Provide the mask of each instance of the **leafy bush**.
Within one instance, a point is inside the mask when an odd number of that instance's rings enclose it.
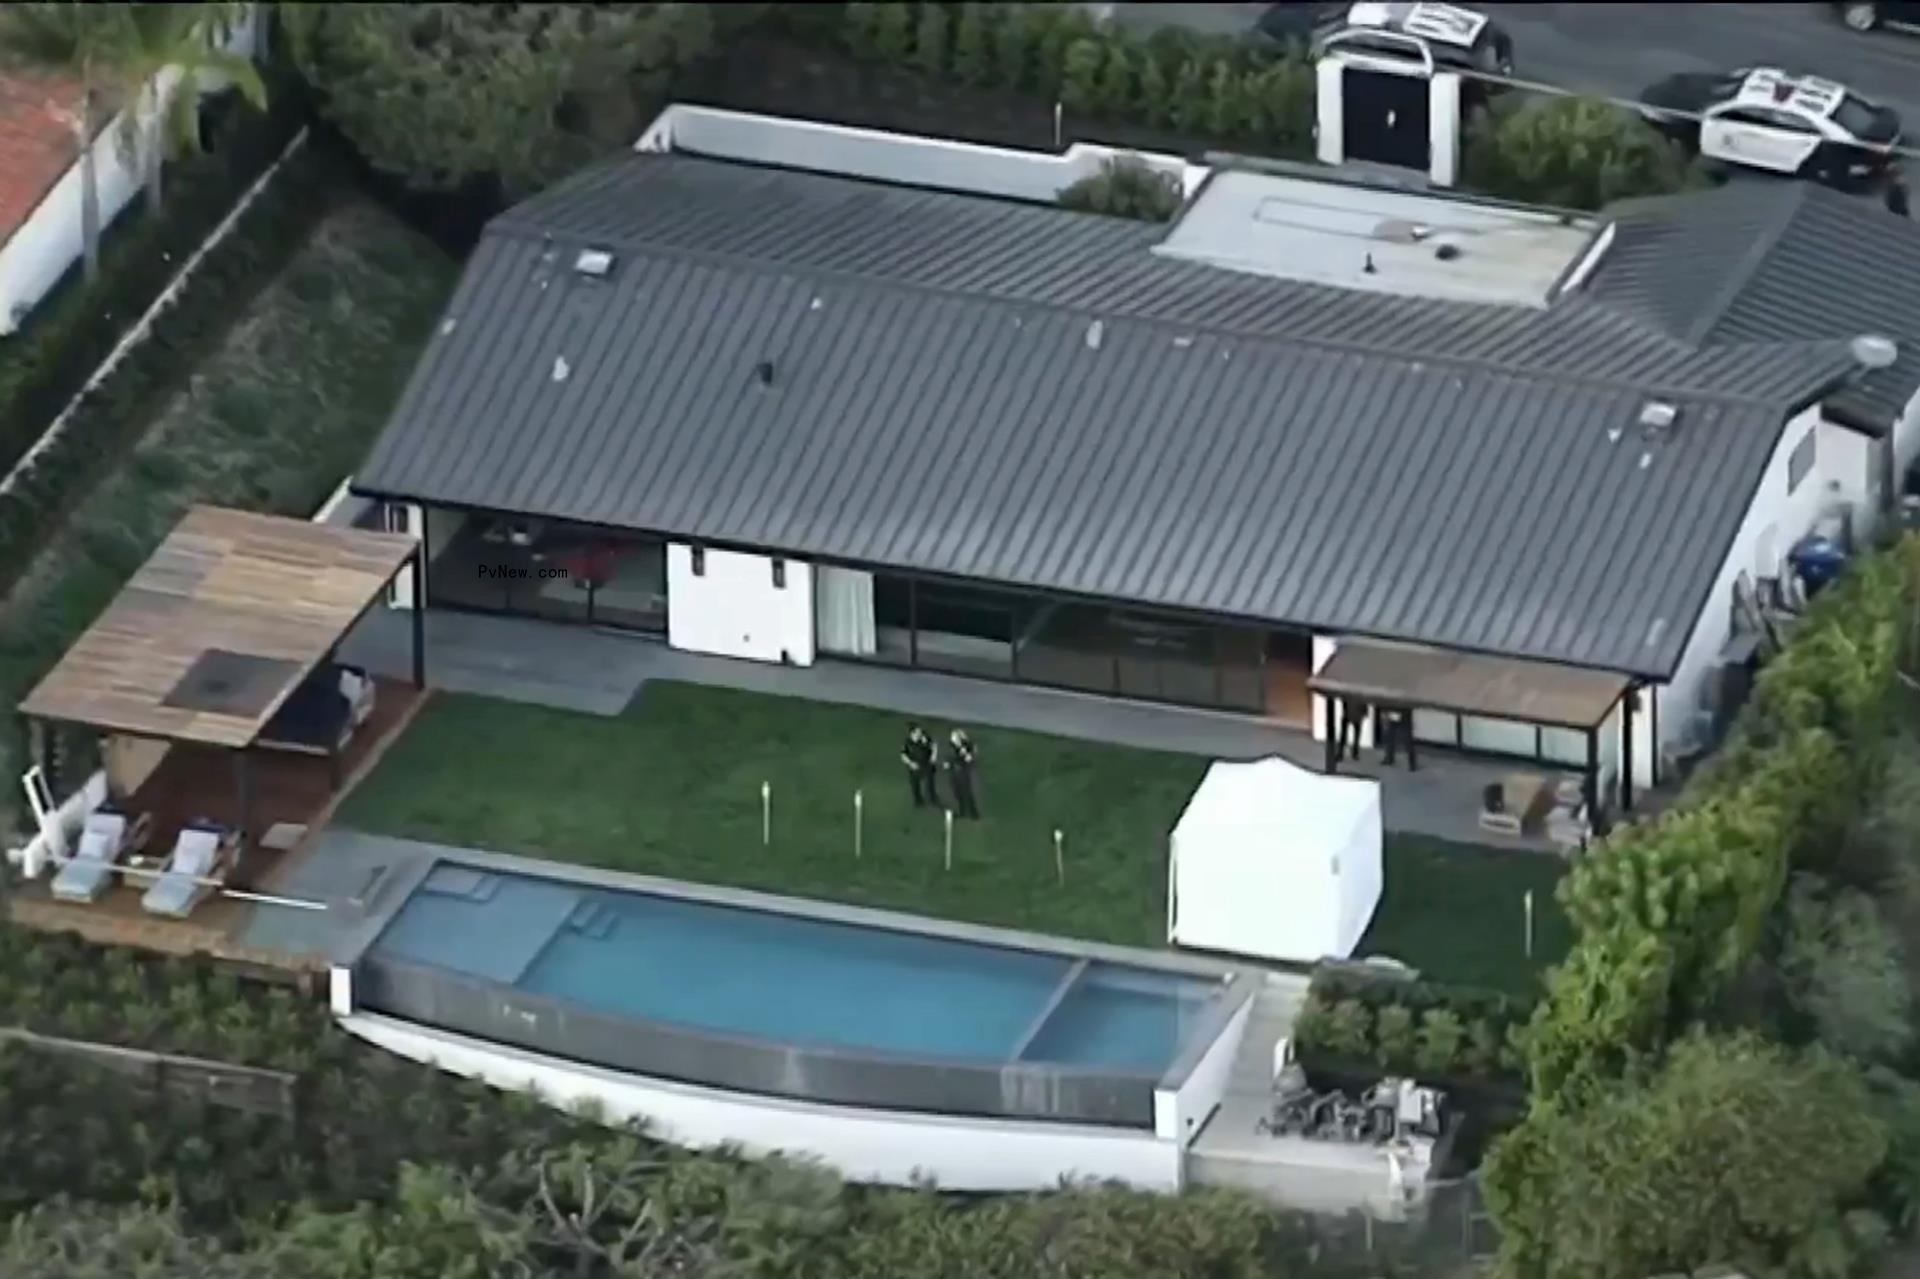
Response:
[[[1382,1063],[1413,1062],[1417,1040],[1415,1018],[1412,1010],[1402,1005],[1388,1005],[1377,1010],[1375,1025],[1375,1046],[1376,1060]]]
[[[1072,110],[1091,113],[1101,109],[1101,83],[1107,62],[1106,47],[1099,41],[1090,37],[1077,40],[1067,49],[1060,73],[1060,98],[1065,107]]]
[[[1506,199],[1591,210],[1624,198],[1674,192],[1704,181],[1678,146],[1637,116],[1600,99],[1556,96],[1532,100],[1506,98],[1470,121],[1462,141],[1464,178],[1468,186]]]
[[[944,5],[937,3],[921,3],[919,7],[919,14],[915,32],[914,65],[925,74],[938,77],[947,71],[949,55],[949,17]]]
[[[1429,1009],[1421,1016],[1418,1041],[1414,1054],[1414,1061],[1423,1077],[1444,1078],[1456,1074],[1463,1063],[1463,1051],[1466,1045],[1466,1027],[1459,1015],[1448,1008]]]
[[[1178,179],[1153,169],[1138,157],[1122,156],[1104,162],[1100,172],[1072,184],[1060,191],[1059,202],[1065,208],[1157,222],[1169,221],[1180,208],[1181,194]]]
[[[63,285],[13,338],[0,339],[0,473],[15,464],[38,440],[141,315],[154,303],[181,267],[229,213],[245,191],[284,150],[305,120],[305,105],[296,83],[282,71],[269,75],[270,110],[256,113],[233,101],[209,105],[210,148],[181,161],[168,179],[168,201],[161,216],[129,210],[127,228],[106,238],[99,278],[91,285]]]
[[[873,6],[876,10],[873,20],[873,36],[875,56],[882,61],[897,64],[904,63],[910,52],[913,40],[913,9],[905,3],[883,3]]]
[[[1367,1059],[1373,1052],[1374,1019],[1370,1010],[1358,1000],[1340,1000],[1324,1006],[1324,1015],[1318,1020],[1295,1026],[1299,1041],[1295,1046],[1303,1056],[1317,1048],[1335,1057],[1351,1061]],[[1306,1039],[1306,1033],[1317,1026],[1322,1039],[1316,1044]]]
[[[1809,1022],[1818,1041],[1841,1053],[1864,1060],[1895,1061],[1912,1041],[1911,997],[1901,948],[1870,898],[1853,889],[1828,889],[1820,880],[1805,874],[1795,876],[1785,902],[1781,948],[1777,963],[1787,1004]]]
[[[880,10],[891,6],[864,0],[850,0],[842,6],[842,19],[840,34],[842,45],[851,56],[861,60],[872,60],[878,56],[879,42]]]
[[[295,253],[330,207],[341,184],[336,170],[309,149],[292,159],[223,241],[210,252],[146,340],[131,349],[99,387],[78,405],[57,439],[42,451],[10,492],[0,497],[0,585],[11,583],[77,496],[135,430],[149,420],[157,401],[182,384],[200,358],[218,344],[247,303]],[[183,191],[172,207],[188,203]]]
[[[1743,1035],[1727,1038],[1690,1037],[1677,1043],[1663,1067],[1648,1077],[1603,1085],[1585,1109],[1539,1106],[1524,1125],[1498,1140],[1483,1168],[1483,1185],[1502,1232],[1503,1272],[1521,1279],[1579,1275],[1591,1279],[1632,1279],[1695,1268],[1711,1261],[1734,1263],[1750,1273],[1842,1274],[1884,1235],[1884,1226],[1860,1210],[1888,1148],[1861,1080],[1848,1066],[1817,1050],[1796,1053]]]
[[[996,71],[996,44],[982,5],[977,3],[962,4],[954,40],[953,71],[962,81],[971,84],[986,84],[992,80]],[[1022,35],[1027,29],[1024,23],[1010,20],[1001,25],[1001,33],[1011,32],[1014,43],[1007,47],[1011,57],[1003,72],[1009,84],[1018,85],[1022,79],[1027,51]]]
[[[1136,108],[1138,93],[1133,57],[1127,45],[1117,41],[1109,41],[1096,86],[1096,101],[1099,112],[1110,118],[1124,118]]]

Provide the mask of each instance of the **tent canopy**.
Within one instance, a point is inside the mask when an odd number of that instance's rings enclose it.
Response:
[[[1181,946],[1266,958],[1306,962],[1350,956],[1370,922],[1382,889],[1380,785],[1371,779],[1324,775],[1272,757],[1248,763],[1217,762],[1211,767],[1175,827],[1171,840],[1169,940]]]

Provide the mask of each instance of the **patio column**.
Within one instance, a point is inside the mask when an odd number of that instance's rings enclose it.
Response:
[[[416,688],[424,689],[426,684],[425,643],[425,577],[427,565],[426,521],[423,516],[411,577],[412,678]]]
[[[1637,684],[1628,688],[1622,699],[1622,773],[1620,783],[1620,800],[1623,810],[1629,812],[1633,811],[1634,765],[1634,713],[1639,694]]]
[[[236,852],[236,862],[245,853],[252,822],[253,794],[248,751],[245,747],[234,749],[233,758],[236,790],[239,837],[239,846]]]
[[[1597,728],[1589,728],[1586,733],[1587,743],[1587,760],[1584,779],[1584,788],[1590,821],[1597,817],[1599,812],[1598,769],[1599,750],[1598,745],[1599,732]]]

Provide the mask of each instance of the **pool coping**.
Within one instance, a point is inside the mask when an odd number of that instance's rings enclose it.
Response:
[[[360,908],[359,918],[337,938],[328,960],[335,967],[352,968],[362,957],[437,865],[452,864],[498,873],[522,875],[591,888],[620,890],[667,898],[1053,956],[1070,961],[1094,961],[1217,982],[1220,988],[1166,1070],[1137,1075],[1163,1089],[1178,1089],[1244,1003],[1252,999],[1265,971],[1261,967],[1175,952],[1163,952],[943,919],[910,913],[625,872],[509,853],[340,829],[329,835],[376,842],[390,857],[388,874]]]

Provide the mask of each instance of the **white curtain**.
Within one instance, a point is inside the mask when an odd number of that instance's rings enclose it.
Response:
[[[855,656],[871,656],[877,653],[873,580],[871,573],[822,565],[816,567],[816,618],[818,647],[823,651]]]

